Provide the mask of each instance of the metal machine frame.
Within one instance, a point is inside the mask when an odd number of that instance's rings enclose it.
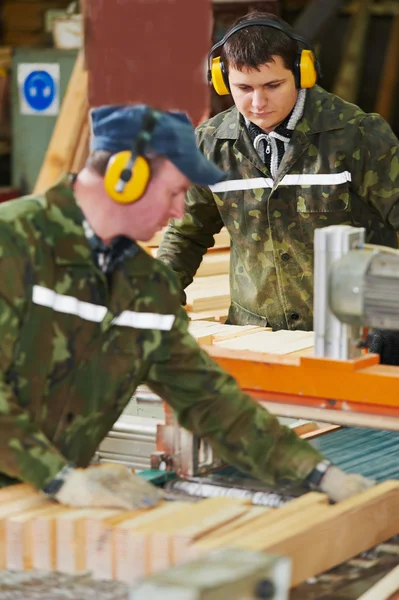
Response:
[[[340,425],[351,425],[399,431],[399,403],[396,398],[399,388],[399,367],[379,365],[379,356],[374,354],[363,354],[358,343],[362,328],[344,324],[333,314],[329,300],[329,274],[333,264],[347,254],[364,246],[364,230],[345,226],[333,226],[317,230],[315,238],[315,357],[293,357],[245,351],[237,351],[210,346],[205,349],[219,365],[236,379],[240,387],[270,412],[279,416],[308,419]],[[158,425],[157,438],[157,451],[153,457],[153,467],[161,465],[183,476],[196,475],[210,468],[215,460],[210,450],[206,449],[205,456],[200,456],[201,445],[199,440],[177,425],[171,409],[165,404],[166,425]],[[350,288],[350,295],[357,291]]]

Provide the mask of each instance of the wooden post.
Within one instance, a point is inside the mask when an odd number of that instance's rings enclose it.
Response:
[[[392,115],[393,107],[395,96],[396,86],[398,78],[399,60],[399,14],[396,14],[392,20],[389,43],[386,51],[383,71],[381,80],[379,84],[379,92],[376,107],[376,112],[389,121]]]
[[[42,193],[49,187],[55,183],[60,176],[70,170],[76,151],[79,147],[82,131],[87,120],[88,111],[87,96],[87,72],[84,68],[83,52],[78,57],[73,71],[68,86],[46,155],[35,186],[34,193]],[[82,151],[80,148],[80,157]]]
[[[365,0],[359,7],[358,12],[351,18],[350,28],[345,48],[341,62],[341,66],[334,87],[333,93],[350,102],[356,102],[360,78],[361,67],[363,59],[368,26],[370,14],[370,0]]]

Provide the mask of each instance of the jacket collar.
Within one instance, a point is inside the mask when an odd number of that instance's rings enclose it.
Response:
[[[336,129],[344,129],[346,120],[341,118],[346,106],[351,107],[351,117],[356,116],[356,109],[358,110],[358,114],[362,114],[361,109],[347,103],[340,98],[327,92],[322,88],[316,85],[307,92],[303,116],[297,124],[296,130],[306,135],[313,134]],[[223,139],[236,140],[243,135],[246,129],[244,120],[235,106],[225,111],[224,118],[216,130],[215,135],[215,139]]]
[[[81,265],[94,269],[103,276],[102,272],[96,265],[94,261],[91,247],[84,230],[83,223],[85,219],[84,215],[77,203],[73,190],[73,179],[70,175],[66,175],[54,186],[46,192],[45,197],[48,219],[53,224],[52,231],[52,241],[54,246],[55,262],[61,265]],[[148,276],[149,262],[153,259],[140,247],[138,254],[148,259],[135,262],[134,276]],[[122,264],[117,270],[122,272],[124,276],[129,278],[131,275],[126,265]]]
[[[46,192],[45,197],[48,219],[53,224],[52,233],[55,256],[55,262],[58,264],[77,264],[94,266],[91,249],[84,232],[83,225],[84,216],[76,201],[73,190],[73,183],[70,175],[66,175],[56,184]]]

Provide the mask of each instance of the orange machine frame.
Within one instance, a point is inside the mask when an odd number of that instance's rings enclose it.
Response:
[[[297,357],[226,349],[210,346],[205,349],[221,367],[234,376],[241,388],[272,413],[281,416],[306,419],[341,425],[353,425],[384,429],[399,430],[399,400],[395,398],[399,391],[399,367],[379,365],[379,355],[368,354],[352,360],[344,361],[310,357]],[[197,474],[200,470],[201,441],[178,426],[171,408],[165,404],[165,424],[157,426],[157,451],[152,457],[152,468],[164,468],[175,471],[183,476]],[[212,464],[212,456],[207,465]]]
[[[216,362],[236,379],[241,388],[277,415],[310,418],[323,421],[399,430],[399,367],[379,365],[379,355],[370,354],[351,360],[344,361],[310,357],[293,357],[258,353],[249,351],[239,352],[210,346],[207,350]]]

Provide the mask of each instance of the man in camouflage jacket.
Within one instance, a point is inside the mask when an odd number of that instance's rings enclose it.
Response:
[[[222,58],[228,69],[230,90],[236,105],[202,124],[196,130],[198,144],[205,156],[230,173],[229,180],[206,189],[192,185],[186,197],[186,215],[182,221],[169,224],[157,256],[178,275],[183,290],[189,285],[205,253],[214,243],[213,236],[225,225],[231,237],[230,279],[231,299],[229,322],[240,325],[251,324],[281,329],[313,330],[313,268],[314,232],[316,228],[339,224],[366,227],[368,242],[396,247],[396,231],[399,227],[399,145],[388,124],[378,114],[366,114],[358,107],[316,86],[310,89],[298,89],[293,71],[298,44],[284,33],[266,26],[252,25],[234,33],[223,45]],[[252,13],[246,19],[270,18],[287,27],[283,21],[270,14]]]
[[[15,481],[29,482],[64,504],[82,506],[117,506],[127,508],[151,504],[159,500],[155,488],[125,468],[117,465],[88,466],[97,448],[124,409],[138,384],[143,381],[172,406],[182,426],[210,441],[224,460],[265,481],[306,479],[338,501],[371,485],[360,476],[346,475],[332,465],[327,468],[322,456],[242,392],[234,380],[218,366],[188,333],[188,319],[180,304],[180,289],[171,271],[140,248],[134,240],[149,240],[168,218],[184,215],[184,197],[191,180],[204,185],[219,183],[224,175],[197,150],[192,125],[182,113],[160,113],[141,106],[127,107],[102,107],[92,112],[92,153],[85,168],[75,177],[67,177],[41,196],[30,196],[0,206],[0,479],[3,485]],[[139,202],[120,204],[110,197],[104,186],[114,154],[132,148],[132,140],[149,138],[143,123],[151,117],[153,131],[146,150],[152,169],[151,179]]]

